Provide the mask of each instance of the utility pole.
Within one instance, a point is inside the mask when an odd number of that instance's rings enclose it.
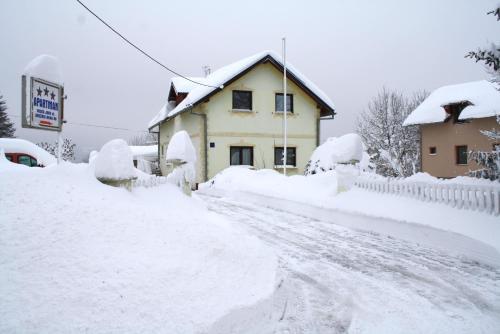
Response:
[[[282,38],[283,46],[283,70],[284,74],[283,77],[283,114],[284,130],[283,160],[283,173],[286,177],[287,154],[287,91],[286,60],[286,38],[284,37]]]

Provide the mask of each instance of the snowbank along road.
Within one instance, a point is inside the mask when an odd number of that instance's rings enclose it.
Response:
[[[287,333],[498,333],[500,326],[500,268],[496,265],[487,264],[459,255],[380,234],[352,229],[279,210],[236,201],[228,198],[199,194],[211,210],[230,218],[274,248],[280,258],[280,274],[283,280],[279,283],[273,308],[275,323],[269,328],[262,328],[262,332]]]

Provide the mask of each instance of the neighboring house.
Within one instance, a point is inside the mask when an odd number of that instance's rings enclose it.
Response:
[[[487,81],[478,81],[455,85],[445,86],[436,90],[405,119],[404,125],[419,125],[421,130],[421,170],[434,176],[447,178],[465,175],[472,170],[478,169],[478,165],[467,159],[469,151],[490,151],[500,143],[491,141],[479,131],[483,130],[500,129],[495,116],[500,114],[500,94],[495,84]]]
[[[176,77],[172,79],[167,103],[149,125],[149,130],[159,132],[160,167],[163,175],[168,173],[165,156],[170,138],[179,130],[187,130],[197,151],[196,183],[205,181],[231,165],[250,165],[256,168],[270,168],[281,170],[283,163],[283,67],[279,56],[271,52],[262,52],[224,67],[203,78],[190,78],[212,87],[198,85],[182,78]],[[335,115],[333,102],[322,91],[287,62],[287,172],[291,174],[302,174],[310,156],[319,143],[319,130],[320,118],[331,118]]]

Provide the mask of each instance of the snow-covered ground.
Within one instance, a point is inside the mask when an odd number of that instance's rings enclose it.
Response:
[[[0,170],[0,333],[224,333],[223,329],[234,327],[233,321],[241,322],[261,314],[260,323],[272,320],[269,309],[276,286],[277,259],[273,251],[256,238],[230,224],[222,217],[208,211],[200,201],[183,195],[179,189],[169,184],[147,189],[138,187],[131,192],[103,185],[95,179],[93,169],[86,164],[66,164],[44,168],[21,168],[4,160]],[[245,309],[244,317],[230,315],[239,314]]]
[[[422,228],[419,242],[370,231],[370,225],[374,224],[394,228],[402,223],[368,216],[340,215],[334,210],[321,210],[314,206],[276,199],[262,195],[211,189],[206,189],[197,193],[207,204],[210,210],[226,216],[273,247],[280,257],[280,274],[282,278],[273,306],[274,317],[280,319],[273,329],[262,324],[259,333],[496,333],[500,327],[500,266],[494,250],[478,242],[456,234],[428,228]],[[452,246],[458,246],[455,252],[423,241],[427,238]],[[491,252],[489,261],[482,261],[465,254],[474,249],[484,256]],[[322,218],[310,218],[319,211],[325,211]],[[302,213],[290,212],[291,208],[302,208]],[[364,229],[352,228],[363,225]],[[386,208],[393,205],[387,201]],[[419,230],[413,229],[410,234]]]
[[[241,167],[232,167],[224,170],[199,188],[205,191],[214,191],[218,193],[222,191],[225,195],[240,198],[246,194],[253,195],[260,195],[260,197],[252,196],[248,197],[262,205],[274,199],[288,201],[287,207],[295,213],[301,212],[293,208],[305,204],[318,209],[329,209],[337,211],[390,219],[400,222],[428,226],[460,234],[484,242],[500,251],[500,226],[498,217],[482,212],[456,209],[445,204],[426,202],[394,195],[377,193],[355,188],[345,191],[346,187],[341,185],[352,185],[356,176],[355,169],[347,166],[337,166],[337,169],[313,175],[305,176],[298,175],[286,177],[276,171],[268,170],[253,170]],[[439,181],[429,175],[419,174],[409,178],[409,181],[444,182],[456,182],[469,185],[473,179],[464,177],[445,181]],[[349,226],[367,229],[377,232],[394,233],[399,229],[398,224],[387,228],[378,225],[370,226]],[[500,185],[487,180],[475,180],[474,182],[498,187]]]

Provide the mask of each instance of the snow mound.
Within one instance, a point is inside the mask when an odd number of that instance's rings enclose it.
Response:
[[[500,93],[496,84],[484,80],[479,81],[441,87],[436,90],[415,109],[406,119],[403,124],[405,125],[411,125],[442,122],[445,120],[446,116],[443,106],[454,103],[469,101],[472,104],[464,108],[460,114],[459,119],[462,120],[476,118],[491,117],[500,114]]]
[[[23,139],[13,138],[0,138],[0,149],[3,149],[5,153],[24,153],[34,157],[37,161],[39,163],[46,167],[58,163],[55,157],[45,150],[38,146],[33,143]]]
[[[359,135],[352,133],[339,137],[331,137],[327,139],[325,143],[316,148],[311,157],[305,172],[307,175],[334,169],[337,164],[341,164],[356,163],[362,161],[364,156],[364,151],[362,141]]]
[[[211,188],[230,191],[243,191],[256,194],[315,204],[322,202],[327,201],[337,194],[338,183],[337,182],[337,171],[330,171],[319,174],[307,176],[298,175],[290,176],[285,176],[276,171],[266,169],[254,170],[244,166],[233,166],[222,171],[213,178],[205,183],[199,185],[199,189],[207,189]]]
[[[179,160],[190,163],[196,163],[196,152],[188,133],[183,130],[175,133],[172,137],[168,145],[166,156],[166,160]]]
[[[183,195],[177,187],[167,184],[151,188],[136,188],[131,193],[120,188],[108,187],[98,182],[86,164],[68,164],[42,169],[27,168],[17,173],[0,173],[0,333],[208,333],[214,323],[235,310],[255,305],[272,297],[276,282],[277,259],[274,253],[260,241],[220,216],[208,211],[202,202]]]
[[[103,145],[99,153],[95,159],[95,176],[99,179],[122,180],[130,179],[136,177],[135,169],[134,169],[132,152],[126,142],[121,139],[114,139]]]
[[[28,76],[33,77],[39,78],[55,83],[59,84],[63,84],[63,77],[61,67],[59,61],[56,57],[49,55],[40,55],[35,58],[28,64],[24,70],[24,74]]]

